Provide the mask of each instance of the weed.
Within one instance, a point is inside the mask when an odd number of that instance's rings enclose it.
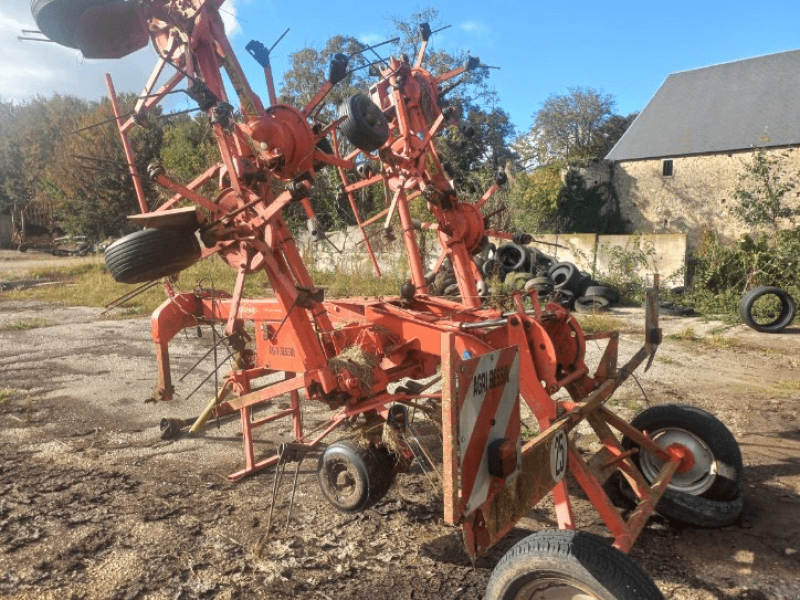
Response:
[[[0,330],[14,330],[21,331],[42,328],[50,326],[50,322],[44,319],[38,318],[34,318],[32,319],[16,321],[0,326]]]
[[[683,328],[680,332],[673,334],[669,334],[667,338],[680,341],[695,340],[699,339],[693,327],[688,326]]]
[[[617,331],[621,328],[621,322],[612,316],[599,314],[590,314],[590,315],[579,317],[579,322],[582,328],[585,333],[601,333]]]
[[[728,337],[720,335],[712,335],[709,337],[700,338],[700,342],[707,346],[726,349],[743,346],[740,339],[733,337]]]
[[[788,380],[783,380],[776,382],[773,386],[776,390],[783,391],[800,391],[800,380],[796,379],[790,379]]]
[[[670,365],[674,362],[673,358],[668,356],[664,356],[660,354],[656,356],[655,360],[664,364]]]
[[[5,388],[6,389],[0,389],[0,404],[4,404],[9,402],[18,394],[18,390]]]

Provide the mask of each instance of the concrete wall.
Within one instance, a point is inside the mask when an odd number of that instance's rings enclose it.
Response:
[[[637,275],[649,278],[653,272],[658,272],[664,285],[684,285],[683,272],[686,260],[687,238],[684,234],[627,236],[623,235],[571,234],[540,234],[530,245],[562,262],[566,261],[575,263],[580,269],[600,278],[609,273],[609,260],[615,247],[628,252],[642,249],[648,256],[648,264],[637,269]],[[298,236],[297,243],[307,263],[320,271],[341,273],[370,272],[372,265],[358,229],[354,227],[344,232],[331,232],[329,236],[334,245],[343,252],[338,252],[327,242],[313,242],[309,234]],[[376,257],[382,273],[408,273],[405,251],[399,239],[390,243],[384,243],[377,237],[373,239],[376,249]],[[433,242],[425,254],[427,267],[431,268],[439,256],[440,248],[438,242]],[[494,243],[499,246],[505,240],[493,239]]]
[[[687,233],[690,247],[695,248],[704,230],[715,231],[727,239],[736,239],[749,229],[738,222],[731,209],[737,204],[734,194],[745,166],[752,162],[752,151],[702,156],[673,158],[673,176],[662,177],[662,159],[622,162],[615,164],[613,183],[623,216],[631,221],[634,230],[646,233]],[[800,172],[800,148],[765,150],[768,157],[778,159],[780,172],[787,178],[797,179]],[[787,194],[788,205],[795,207],[800,206],[800,186]]]

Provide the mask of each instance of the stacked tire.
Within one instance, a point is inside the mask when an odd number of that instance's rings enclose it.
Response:
[[[515,241],[509,242],[496,247],[492,244],[485,244],[481,252],[473,257],[476,267],[485,282],[496,280],[504,282],[507,287],[528,292],[535,290],[541,304],[554,301],[575,311],[589,313],[602,311],[618,303],[620,299],[619,289],[613,287],[603,286],[588,273],[580,271],[576,265],[570,262],[557,262],[555,258],[523,243],[521,238],[515,237]],[[425,276],[431,295],[457,296],[459,291],[450,259],[445,259],[438,273],[430,272]],[[478,287],[482,295],[490,292],[486,284]]]

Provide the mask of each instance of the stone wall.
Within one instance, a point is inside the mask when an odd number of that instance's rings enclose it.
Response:
[[[736,239],[749,229],[738,222],[732,211],[737,202],[734,193],[745,166],[753,160],[753,152],[734,153],[673,158],[673,175],[669,177],[662,176],[662,159],[621,162],[615,164],[613,182],[622,215],[631,222],[633,230],[648,233],[687,233],[690,248],[696,246],[704,230],[715,231],[727,239]],[[767,155],[780,160],[780,170],[785,176],[800,179],[800,148],[784,148],[765,151]],[[800,187],[788,193],[789,206],[800,206]]]

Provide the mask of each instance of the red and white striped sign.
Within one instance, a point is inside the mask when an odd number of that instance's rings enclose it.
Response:
[[[458,412],[458,443],[460,459],[460,494],[463,510],[463,515],[467,516],[493,496],[518,474],[521,467],[520,420],[518,396],[519,390],[519,353],[517,347],[509,347],[463,361],[457,375],[458,381],[456,404]],[[504,438],[516,444],[517,463],[513,473],[501,480],[489,473],[489,447],[492,442]]]

